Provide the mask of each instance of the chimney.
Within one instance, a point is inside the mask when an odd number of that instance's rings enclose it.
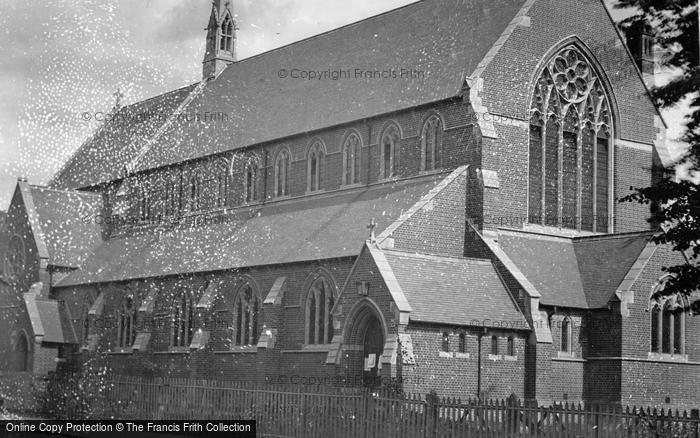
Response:
[[[233,13],[231,7],[231,0],[214,0],[207,29],[206,45],[205,54],[203,62],[203,79],[217,76],[228,65],[236,61],[236,52],[235,48],[237,27],[233,17]]]

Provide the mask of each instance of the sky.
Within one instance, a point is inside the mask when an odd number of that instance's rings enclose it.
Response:
[[[114,104],[117,88],[124,94],[123,103],[130,104],[195,82],[200,79],[207,23],[211,6],[211,0],[44,0],[36,3],[23,0],[1,0],[0,5],[0,210],[6,210],[18,177],[25,177],[32,184],[45,184],[69,157],[97,129],[98,121],[84,119],[84,113],[108,112]],[[240,0],[232,0],[238,26],[237,52],[241,59],[410,3],[415,0]],[[680,110],[665,114],[673,135],[681,133]]]

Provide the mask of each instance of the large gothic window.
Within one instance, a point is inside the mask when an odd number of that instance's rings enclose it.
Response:
[[[192,341],[194,330],[194,312],[192,295],[184,291],[176,297],[172,311],[171,320],[172,324],[171,343],[172,347],[189,347]]]
[[[227,14],[221,25],[221,29],[220,50],[225,51],[232,52],[233,46],[233,40],[234,24],[231,15]]]
[[[400,132],[397,126],[392,123],[382,132],[380,143],[380,178],[385,179],[394,177],[396,173],[397,152],[399,147],[400,137]]]
[[[576,230],[605,233],[610,231],[610,156],[612,124],[609,103],[600,79],[584,56],[575,47],[567,47],[554,57],[544,70],[537,81],[531,107],[529,154],[528,213],[530,223]]]
[[[329,280],[323,276],[320,276],[312,283],[307,295],[306,302],[306,344],[326,344],[331,342],[333,335],[333,323],[331,311],[334,304],[334,294]]]
[[[279,197],[289,195],[289,187],[290,161],[290,153],[288,149],[284,147],[278,154],[275,163],[275,196]]]
[[[343,145],[343,184],[353,184],[359,182],[360,173],[359,169],[360,157],[360,147],[361,143],[359,137],[356,133],[352,133],[347,136]]]
[[[425,121],[421,134],[421,170],[426,171],[433,170],[439,167],[436,163],[440,146],[441,145],[443,129],[441,120],[437,115],[433,115]]]
[[[259,337],[259,315],[261,308],[260,300],[257,294],[251,285],[247,283],[239,289],[234,302],[233,315],[233,331],[232,344],[236,346],[243,346],[256,345]]]

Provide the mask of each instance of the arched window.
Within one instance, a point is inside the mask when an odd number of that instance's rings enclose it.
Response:
[[[572,353],[572,326],[571,321],[569,317],[565,317],[562,321],[561,328],[561,340],[560,351],[566,353]]]
[[[322,276],[313,281],[307,295],[306,304],[306,344],[326,344],[331,342],[333,335],[333,323],[331,311],[334,304],[334,292],[329,280]]]
[[[126,297],[118,314],[118,323],[117,327],[118,331],[117,336],[118,346],[122,348],[130,348],[133,344],[136,332],[135,328],[136,322],[136,307],[132,297]]]
[[[220,160],[217,164],[217,186],[216,207],[223,207],[227,205],[229,185],[230,185],[230,175],[229,166],[226,160]]]
[[[651,319],[651,339],[650,348],[651,352],[656,353],[679,355],[685,354],[685,311],[688,307],[682,296],[678,295],[653,298],[650,303]]]
[[[343,185],[358,183],[360,178],[360,172],[359,168],[360,158],[360,149],[361,145],[360,138],[355,132],[347,136],[343,145]]]
[[[284,147],[278,154],[275,163],[275,196],[279,197],[289,195],[289,187],[290,161],[290,154],[288,149]]]
[[[138,216],[140,221],[145,222],[149,220],[150,216],[150,186],[147,181],[142,181],[137,188],[138,212]]]
[[[194,310],[192,297],[188,292],[182,291],[177,297],[173,306],[171,318],[172,326],[171,345],[174,347],[189,347],[192,341],[194,330]]]
[[[233,316],[233,330],[232,345],[240,346],[257,345],[259,334],[259,315],[261,308],[260,300],[257,294],[251,285],[247,283],[239,289],[234,301]]]
[[[90,324],[89,313],[94,303],[95,299],[91,292],[87,292],[85,296],[83,301],[82,314],[82,328],[81,333],[82,337],[81,341],[83,344],[87,343],[88,337],[90,334]]]
[[[459,338],[458,351],[460,353],[466,353],[466,334],[463,332],[459,334]]]
[[[607,233],[610,229],[609,168],[612,125],[609,102],[600,79],[582,53],[571,45],[558,53],[543,70],[536,84],[531,106],[529,153],[528,208],[529,223],[585,231]]]
[[[163,211],[165,216],[171,216],[175,214],[174,207],[174,203],[175,197],[173,184],[171,180],[166,180],[165,182],[164,203],[164,207]]]
[[[257,188],[258,182],[258,165],[256,160],[252,159],[246,163],[244,171],[244,184],[245,202],[250,203],[258,200],[258,192]]]
[[[23,272],[26,261],[26,257],[24,242],[19,235],[13,235],[6,249],[3,262],[4,268],[4,275],[10,280],[19,280]]]
[[[196,175],[191,175],[189,182],[188,189],[189,211],[198,211],[200,207],[200,187],[198,179]]]
[[[321,171],[323,160],[323,154],[324,148],[321,142],[317,141],[310,147],[307,158],[307,191],[316,191],[321,189],[321,179],[322,171]]]
[[[380,143],[380,178],[385,179],[390,178],[395,176],[396,172],[397,150],[398,151],[400,140],[400,132],[397,126],[392,123],[382,132]]]
[[[228,13],[221,24],[221,29],[220,50],[225,51],[232,52],[233,46],[233,42],[234,24],[231,17]]]
[[[428,171],[433,170],[439,167],[437,164],[439,150],[441,145],[443,129],[441,119],[436,115],[432,115],[424,123],[421,133],[421,171]]]
[[[443,332],[442,335],[442,344],[441,348],[443,352],[449,352],[449,333],[447,332]]]
[[[515,356],[514,336],[509,336],[507,339],[507,344],[506,355],[509,356]]]

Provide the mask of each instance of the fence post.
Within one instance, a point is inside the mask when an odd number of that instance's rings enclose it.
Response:
[[[438,404],[439,402],[439,397],[436,391],[432,390],[431,392],[426,395],[426,407],[427,425],[426,432],[428,437],[432,438],[437,436],[437,432],[439,408]]]
[[[693,438],[700,438],[700,409],[692,409],[690,415],[692,422],[691,424],[693,428]]]

